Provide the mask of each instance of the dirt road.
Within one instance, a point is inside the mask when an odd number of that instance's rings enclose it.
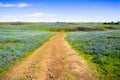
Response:
[[[6,75],[2,80],[95,80],[93,76],[92,77],[91,72],[86,63],[84,59],[77,54],[69,45],[64,39],[66,35],[64,32],[60,32],[60,33],[54,36],[47,42],[42,46],[33,52],[33,54],[28,57],[23,61],[19,64],[13,68],[13,70]]]

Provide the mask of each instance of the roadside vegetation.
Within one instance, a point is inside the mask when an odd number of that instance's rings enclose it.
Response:
[[[116,80],[120,79],[120,43],[119,45],[120,41],[120,30],[110,30],[108,31],[102,31],[86,32],[70,32],[66,34],[68,34],[67,39],[68,41],[73,47],[74,48],[79,51],[83,51],[84,53],[85,54],[81,54],[79,55],[84,55],[84,57],[92,63],[94,63],[90,66],[94,65],[97,67],[97,71],[101,74],[99,76],[100,80]],[[90,64],[89,62],[88,64]]]
[[[0,77],[2,76],[14,66],[16,62],[18,62],[22,59],[26,57],[31,54],[34,50],[40,46],[45,42],[48,41],[49,38],[55,34],[57,33],[53,32],[43,31],[38,31],[32,30],[34,31],[30,30],[32,31],[28,30],[21,30],[9,29],[11,30],[7,29],[0,29]]]

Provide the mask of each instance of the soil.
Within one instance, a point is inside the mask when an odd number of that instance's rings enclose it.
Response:
[[[73,50],[64,38],[66,37],[66,34],[63,32],[61,32],[51,38],[50,40],[43,45],[37,49],[29,56],[17,65],[7,74],[5,76],[2,80],[96,80],[91,73],[91,71],[87,65],[86,61]]]

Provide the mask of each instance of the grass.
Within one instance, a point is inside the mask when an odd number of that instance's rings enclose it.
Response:
[[[83,32],[79,30],[74,32],[71,31],[67,32],[67,38],[66,38],[68,41],[72,46],[75,49],[81,53],[80,55],[84,57],[92,69],[96,69],[97,70],[99,74],[94,74],[98,76],[100,80],[116,80],[120,79],[120,68],[119,70],[120,64],[120,24],[117,25],[113,24],[92,23],[39,23],[35,24],[31,23],[23,24],[13,24],[9,23],[7,24],[0,24],[0,76],[2,76],[8,71],[18,62],[29,55],[37,48],[50,38],[52,35],[56,34],[56,31],[60,31],[62,30],[79,28],[80,27],[84,28],[99,29],[104,31],[94,31],[88,32],[90,31],[85,31]],[[66,80],[72,80],[75,76],[76,74],[71,73],[67,75]]]
[[[20,60],[25,57],[27,56],[33,51],[45,42],[52,36],[56,33],[54,32],[50,32],[38,31],[34,31],[18,30],[0,30],[0,77],[2,76],[8,71],[15,65],[16,61]]]
[[[116,80],[120,79],[120,72],[119,74],[120,70],[119,68],[120,66],[120,39],[119,41],[120,31],[118,30],[112,30],[110,31],[104,31],[88,32],[72,32],[68,33],[67,39],[68,41],[73,47],[74,48],[79,51],[82,51],[86,54],[82,54],[85,58],[86,59],[91,62],[88,64],[92,64],[96,66],[93,67],[96,67],[97,70],[100,75],[99,76],[100,79],[107,80]]]
[[[75,73],[71,72],[68,72],[70,73],[67,73],[64,80],[80,80],[80,75],[79,74],[74,72]]]
[[[31,23],[27,24],[23,24],[19,25],[18,23],[18,25],[14,25],[9,23],[10,24],[0,24],[0,29],[10,29],[8,30],[12,29],[13,31],[13,29],[22,30],[30,30],[45,31],[58,31],[67,29],[71,29],[72,28],[73,29],[79,27],[90,28],[95,29],[93,28],[98,29],[104,30],[113,29],[120,29],[120,24],[117,25],[113,24],[109,24],[95,23],[41,23],[33,24]]]

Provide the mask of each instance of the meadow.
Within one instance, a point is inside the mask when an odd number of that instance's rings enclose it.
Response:
[[[86,60],[88,64],[91,69],[95,69],[97,72],[98,73],[93,75],[95,75],[101,80],[116,80],[120,79],[120,68],[119,70],[120,64],[120,25],[118,24],[113,24],[93,23],[69,23],[61,22],[63,23],[58,22],[56,23],[11,23],[4,23],[0,24],[0,77],[7,73],[8,71],[12,69],[12,68],[16,63],[21,61],[28,56],[36,49],[44,43],[49,40],[49,38],[56,34],[60,31],[62,31],[66,32],[67,36],[66,39],[72,47],[74,49],[78,52],[80,56],[81,56]]]
[[[120,30],[111,30],[107,31],[102,31],[86,32],[70,32],[66,33],[68,34],[67,38],[66,38],[73,48],[79,51],[83,51],[84,53],[79,55],[83,55],[85,58],[85,59],[90,61],[89,65],[91,63],[94,63],[90,65],[92,66],[95,65],[94,68],[96,65],[98,72],[102,75],[99,75],[99,77],[101,80],[105,79],[103,80],[118,80],[120,77],[120,43],[119,45],[120,41]]]
[[[55,34],[56,34],[55,32],[51,32],[45,31],[47,32],[43,31],[27,30],[14,29],[14,27],[13,25],[13,29],[7,29],[9,28],[4,29],[0,29],[0,76],[1,76],[11,69],[15,64],[17,62],[18,62],[29,55],[36,49],[45,42],[49,40],[49,38]]]
[[[120,29],[120,25],[118,24],[119,25],[115,24],[110,24],[96,23],[77,23],[79,22],[73,23],[58,22],[54,23],[56,22],[52,23],[0,23],[0,29],[10,29],[14,30],[12,29],[23,30],[30,30],[45,31],[61,31],[62,30],[67,31],[71,31],[69,30],[74,31],[74,28],[76,32],[76,30],[80,31],[82,30],[78,28],[86,28],[91,29],[104,30],[117,29],[115,30]]]

